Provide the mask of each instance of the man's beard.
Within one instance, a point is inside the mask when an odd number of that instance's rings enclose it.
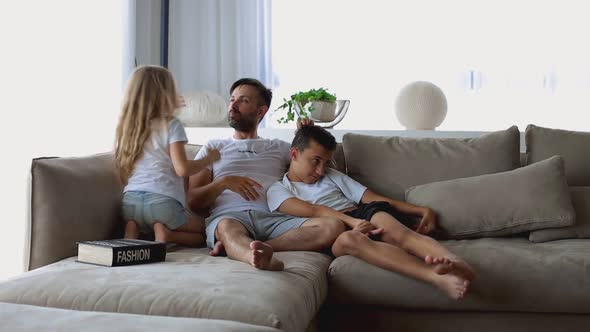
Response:
[[[230,126],[236,130],[242,132],[250,132],[257,128],[258,120],[255,113],[246,116],[242,113],[238,113],[241,115],[236,118],[231,119],[228,112],[228,121]]]

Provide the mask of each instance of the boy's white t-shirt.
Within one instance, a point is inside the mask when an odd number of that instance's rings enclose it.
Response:
[[[263,188],[259,190],[260,196],[256,201],[247,201],[240,195],[230,190],[224,190],[217,198],[212,208],[211,215],[218,215],[225,212],[254,210],[259,211],[269,211],[266,197],[266,193],[269,186],[281,178],[286,171],[290,160],[290,144],[278,139],[266,139],[262,138],[252,139],[242,139],[226,138],[228,139],[211,140],[201,148],[195,159],[200,159],[206,156],[207,149],[219,149],[222,158],[208,167],[212,170],[213,180],[228,176],[242,176],[250,178],[261,184]]]
[[[315,205],[323,205],[339,211],[347,208],[354,207],[360,202],[363,195],[367,188],[358,182],[346,175],[334,169],[328,168],[323,177],[313,184],[308,184],[301,182],[293,182],[288,179],[287,174],[284,175],[282,181],[275,182],[268,190],[267,194],[269,207],[270,211],[276,211],[283,202],[288,199],[294,197]]]
[[[145,144],[142,156],[137,161],[125,187],[123,192],[132,191],[144,191],[164,195],[175,199],[185,206],[186,201],[183,178],[176,174],[169,152],[169,145],[176,142],[188,142],[185,130],[182,124],[178,119],[173,117],[168,123],[160,119],[152,120],[152,132]]]

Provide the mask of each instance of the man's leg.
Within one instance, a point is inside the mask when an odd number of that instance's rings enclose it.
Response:
[[[254,241],[250,236],[248,231],[238,220],[232,219],[222,219],[217,225],[215,233],[216,238],[223,243],[227,255],[232,259],[241,261],[249,264],[259,269],[276,271],[284,269],[284,263],[273,256],[274,251],[272,247],[260,241]]]
[[[406,251],[423,259],[428,264],[432,264],[437,265],[437,271],[444,273],[453,273],[461,275],[468,280],[472,280],[475,276],[474,270],[469,264],[459,257],[451,252],[434,239],[415,232],[406,227],[389,214],[385,212],[377,212],[371,219],[371,223],[384,230],[381,235],[380,240],[387,243],[395,245]],[[438,263],[450,263],[441,265]],[[450,272],[445,269],[451,268]]]
[[[269,240],[264,241],[276,251],[319,251],[330,247],[334,242],[338,236],[346,230],[344,223],[340,220],[336,218],[326,217],[320,218],[311,218],[306,220],[300,227],[287,230],[282,234],[274,236]]]
[[[341,234],[337,239],[332,247],[333,254],[338,257],[344,255],[351,255],[361,259],[371,264],[393,272],[397,272],[416,279],[430,283],[444,292],[450,297],[454,299],[462,298],[467,290],[469,283],[470,282],[460,276],[449,273],[441,274],[435,270],[439,266],[443,266],[447,263],[441,263],[430,265],[409,254],[404,250],[398,247],[388,243],[374,241],[364,234],[357,231],[348,231]]]

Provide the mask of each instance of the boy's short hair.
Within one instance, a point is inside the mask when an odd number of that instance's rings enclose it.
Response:
[[[333,151],[337,148],[337,143],[335,137],[325,129],[321,127],[314,125],[306,125],[298,129],[292,142],[291,147],[297,148],[299,151],[303,151],[304,149],[309,147],[311,140],[319,144],[327,150],[329,151]]]
[[[272,90],[268,88],[258,80],[253,78],[242,78],[233,83],[230,89],[230,96],[236,88],[242,85],[246,85],[254,87],[257,91],[261,102],[263,106],[264,105],[270,108],[270,106],[272,99]]]

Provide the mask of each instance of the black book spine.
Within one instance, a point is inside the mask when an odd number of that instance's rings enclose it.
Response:
[[[164,261],[166,254],[166,247],[164,243],[156,245],[146,245],[126,247],[118,247],[113,248],[113,255],[112,266],[123,266],[159,262]]]

